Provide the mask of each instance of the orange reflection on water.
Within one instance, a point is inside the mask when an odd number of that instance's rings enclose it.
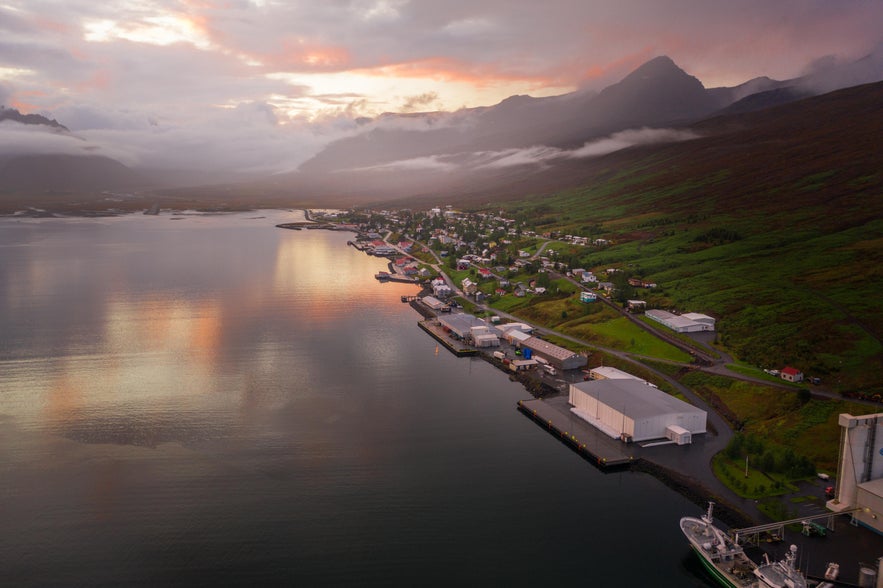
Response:
[[[220,345],[222,328],[222,306],[215,300],[195,300],[157,297],[132,301],[116,300],[108,303],[106,313],[105,348],[113,352],[147,352],[173,354],[187,357],[188,361],[206,364],[213,363]]]
[[[372,279],[375,273],[388,270],[386,258],[372,258],[347,246],[345,240],[352,237],[352,233],[340,233],[341,239],[329,239],[327,235],[318,235],[319,231],[304,230],[284,235],[280,239],[276,255],[273,287],[277,295],[292,295],[298,297],[298,319],[322,323],[342,319],[355,308],[371,307],[374,312],[390,312],[400,303],[400,295],[414,295],[418,290],[414,285],[393,283],[380,285]],[[365,284],[361,287],[354,289],[353,284]]]

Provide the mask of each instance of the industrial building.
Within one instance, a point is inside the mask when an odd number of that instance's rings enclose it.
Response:
[[[710,331],[715,331],[715,318],[699,313],[686,313],[682,315],[677,315],[663,310],[653,309],[646,311],[645,315],[649,318],[679,333],[684,333]]]
[[[437,298],[433,296],[424,296],[421,300],[425,305],[431,309],[436,311],[440,311],[444,308],[448,306],[447,303],[443,302]]]
[[[457,313],[444,316],[439,316],[438,320],[441,325],[460,339],[466,339],[471,337],[473,327],[484,327],[489,330],[486,332],[499,336],[500,332],[494,327],[489,325],[484,321],[472,315],[463,313]]]
[[[707,413],[674,397],[634,379],[604,379],[571,384],[569,402],[573,407],[570,411],[611,437],[637,442],[655,439],[668,439],[680,445],[691,443],[693,435],[706,433]]]
[[[616,379],[629,379],[638,381],[648,385],[647,381],[638,377],[613,367],[604,366],[600,366],[590,370],[589,375],[593,380]]]
[[[547,360],[550,364],[559,369],[565,370],[572,369],[576,369],[587,365],[588,361],[586,356],[561,347],[536,337],[531,337],[521,342],[521,347],[531,349],[535,355]]]
[[[503,338],[509,343],[518,347],[522,346],[524,342],[532,338],[530,334],[524,332],[517,329],[511,329],[504,331]]]
[[[497,333],[491,331],[492,327],[484,326],[473,326],[470,330],[472,340],[475,346],[479,348],[493,347],[497,347],[501,344]],[[496,331],[495,327],[492,331]]]
[[[883,412],[861,416],[854,416],[850,414],[839,414],[839,421],[841,432],[840,446],[841,451],[835,485],[835,496],[825,504],[830,511],[839,512],[856,509],[860,509],[853,513],[855,520],[879,533],[883,533]]]

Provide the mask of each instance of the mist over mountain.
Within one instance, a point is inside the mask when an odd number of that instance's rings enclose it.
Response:
[[[295,171],[272,175],[254,160],[262,152],[255,132],[237,136],[237,129],[218,126],[216,143],[228,159],[238,146],[249,162],[238,169],[235,162],[211,173],[212,149],[192,149],[187,157],[174,157],[174,143],[169,143],[169,152],[140,165],[132,153],[145,153],[145,146],[137,143],[109,146],[102,139],[126,135],[120,130],[78,134],[46,116],[4,108],[0,112],[0,191],[93,190],[225,185],[251,193],[288,194],[296,200],[348,203],[441,193],[445,191],[486,193],[521,189],[549,168],[578,169],[587,159],[642,145],[692,140],[697,135],[682,128],[715,115],[745,113],[783,105],[839,87],[883,79],[883,45],[863,59],[845,64],[828,58],[811,65],[802,77],[781,81],[758,77],[734,87],[708,89],[664,55],[646,62],[619,81],[597,92],[580,91],[553,97],[512,96],[495,105],[452,112],[385,114],[371,121],[360,119],[339,139],[321,147]],[[150,121],[151,134],[166,141],[196,139],[179,129],[171,133]],[[265,110],[255,107],[234,115],[247,122],[258,115],[263,125],[277,125]],[[282,138],[271,139],[277,154],[287,151]],[[188,167],[188,162],[199,162],[199,167]],[[219,140],[228,132],[230,141]]]
[[[492,107],[466,110],[446,115],[431,114],[422,125],[419,117],[409,116],[406,124],[389,124],[396,118],[390,117],[381,121],[370,131],[334,142],[299,168],[305,173],[360,169],[394,161],[462,152],[480,152],[545,145],[559,147],[580,145],[587,141],[630,128],[661,126],[691,121],[713,112],[716,104],[699,81],[682,70],[668,57],[658,57],[644,64],[619,82],[596,94],[581,92],[550,98],[532,98],[528,96],[513,96]]]

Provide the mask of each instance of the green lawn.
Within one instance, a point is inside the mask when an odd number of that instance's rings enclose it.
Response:
[[[583,323],[571,329],[566,327],[561,330],[574,336],[587,336],[594,342],[601,345],[640,355],[688,363],[692,360],[690,355],[648,333],[633,323],[627,317],[618,317],[603,322],[593,323]]]

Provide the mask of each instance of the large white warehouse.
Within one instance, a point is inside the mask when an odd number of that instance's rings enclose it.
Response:
[[[715,319],[707,315],[696,313],[686,313],[682,315],[675,315],[667,311],[654,309],[646,311],[645,315],[649,318],[664,325],[669,328],[677,332],[682,333],[709,331],[715,331]]]
[[[705,433],[707,413],[639,380],[627,379],[605,379],[578,383],[570,385],[570,403],[573,407],[572,412],[611,437],[636,442],[654,439],[668,438],[680,444],[691,443],[692,435]]]

